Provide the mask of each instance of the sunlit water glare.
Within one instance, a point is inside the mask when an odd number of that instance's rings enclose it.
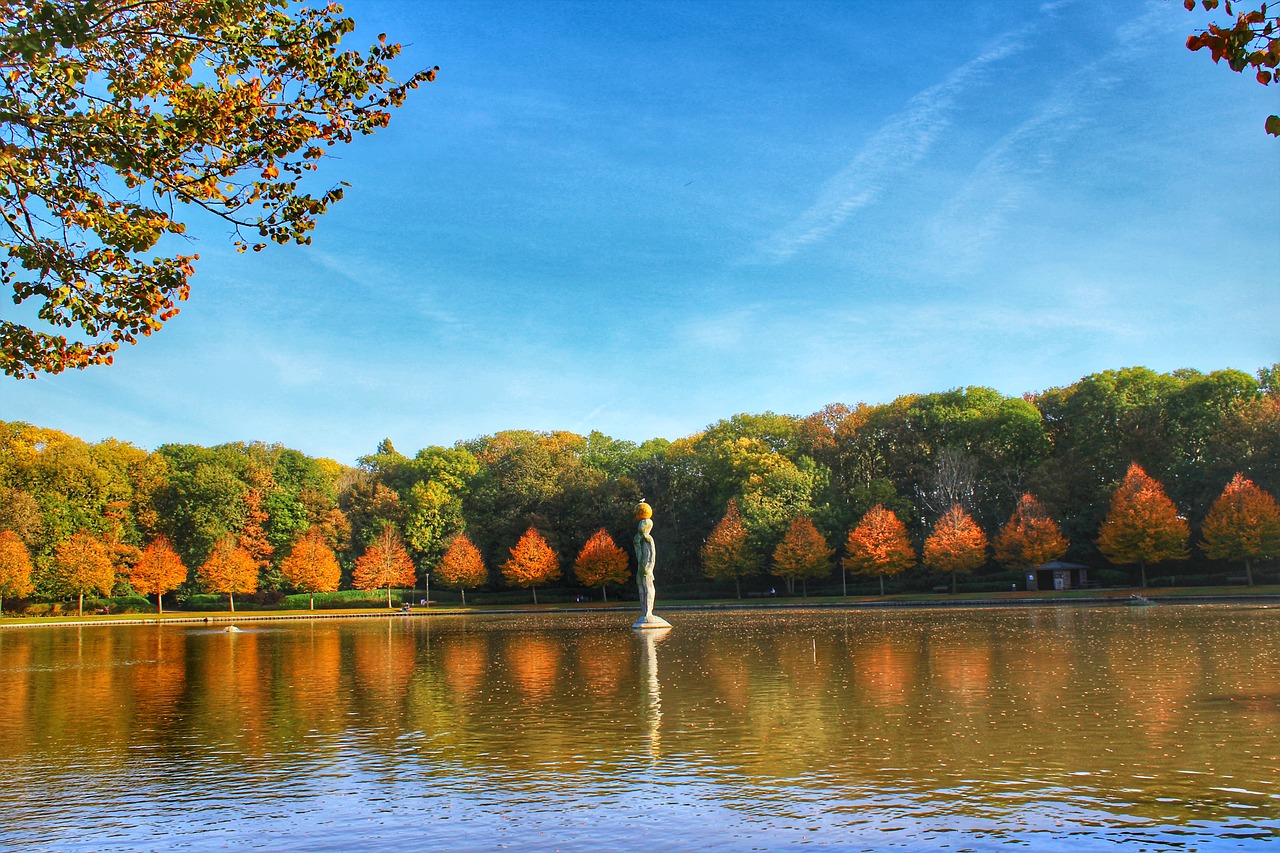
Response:
[[[1271,849],[1280,839],[1280,608],[1237,606],[669,613],[671,632],[631,632],[628,614],[426,617],[246,624],[244,634],[175,626],[0,630],[0,849],[105,850],[399,850],[437,846],[455,850],[753,850],[803,846],[840,850],[986,849],[1183,851]]]

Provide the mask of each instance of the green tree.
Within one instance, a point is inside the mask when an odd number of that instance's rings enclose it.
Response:
[[[31,300],[44,328],[76,329],[72,336],[8,320],[0,321],[0,365],[9,375],[24,376],[110,362],[117,347],[157,331],[187,297],[197,255],[152,255],[162,237],[187,232],[174,211],[199,209],[222,218],[233,228],[241,251],[250,246],[244,228],[266,243],[308,243],[317,218],[344,195],[341,186],[318,192],[311,176],[332,146],[384,127],[411,88],[434,78],[435,68],[396,84],[386,66],[401,50],[383,37],[364,53],[338,50],[339,41],[355,27],[337,5],[289,10],[287,0],[193,3],[176,0],[14,0],[0,6],[0,66],[7,82],[0,90],[0,112],[5,116],[0,213],[6,224],[0,278],[19,304]]]

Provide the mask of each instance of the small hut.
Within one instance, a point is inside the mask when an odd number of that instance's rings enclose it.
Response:
[[[1028,591],[1049,590],[1065,590],[1085,588],[1091,586],[1087,577],[1087,566],[1054,560],[1026,571],[1026,587]]]

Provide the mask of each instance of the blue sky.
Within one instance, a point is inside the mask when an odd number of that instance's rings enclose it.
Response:
[[[1127,366],[1257,369],[1280,358],[1280,289],[1275,267],[1280,207],[1280,143],[1261,130],[1277,94],[1182,46],[1197,21],[1179,2],[753,3],[449,3],[364,0],[345,4],[358,23],[353,47],[385,33],[405,44],[400,72],[440,64],[440,79],[415,93],[386,130],[339,151],[324,176],[354,185],[318,227],[313,245],[237,255],[221,222],[191,220],[201,256],[190,302],[158,335],[118,354],[115,365],[28,381],[0,380],[0,420],[25,420],[95,440],[112,436],[150,448],[166,442],[272,441],[349,463],[388,436],[404,452],[510,428],[598,430],[623,439],[678,438],[740,411],[806,414],[830,402],[885,402],[901,394],[986,384],[1010,395],[1069,383],[1092,371]]]

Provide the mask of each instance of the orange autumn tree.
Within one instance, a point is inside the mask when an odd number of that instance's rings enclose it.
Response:
[[[457,588],[460,592],[465,607],[465,589],[477,587],[487,582],[488,574],[479,551],[466,534],[457,534],[450,543],[436,569],[435,576],[443,585]]]
[[[575,561],[574,571],[580,583],[587,587],[601,586],[603,600],[607,601],[606,583],[611,582],[621,584],[626,582],[630,576],[628,556],[605,529],[601,528],[589,538]]]
[[[391,590],[392,586],[412,588],[416,582],[415,568],[399,534],[392,526],[386,525],[375,541],[355,563],[352,578],[353,587],[366,591],[386,587],[388,608],[392,607]]]
[[[793,520],[782,540],[775,549],[773,556],[774,567],[771,573],[785,579],[789,594],[794,594],[794,583],[798,578],[802,583],[803,594],[807,597],[807,578],[819,579],[827,577],[831,570],[831,558],[835,552],[807,516],[800,515]]]
[[[885,595],[884,576],[898,574],[916,563],[916,555],[907,535],[905,527],[895,513],[882,505],[877,504],[867,512],[848,536],[844,564],[849,571],[860,574],[876,574],[879,578],[881,595]]]
[[[197,581],[206,591],[228,594],[230,610],[234,613],[234,594],[250,594],[258,590],[258,566],[252,555],[244,549],[238,546],[234,537],[225,535],[215,546],[213,550],[197,571]]]
[[[993,543],[996,560],[1009,569],[1025,569],[1039,566],[1063,556],[1069,547],[1069,542],[1057,523],[1038,500],[1029,493],[1024,493],[1004,527],[998,533]]]
[[[314,610],[314,595],[318,592],[331,592],[338,589],[341,575],[340,568],[333,550],[327,544],[324,532],[319,526],[312,526],[305,534],[297,539],[288,556],[281,562],[281,573],[285,581],[296,589],[309,594],[309,609]]]
[[[952,582],[952,594],[956,593],[957,573],[968,573],[980,566],[986,561],[987,538],[981,529],[959,503],[952,506],[937,519],[932,531],[924,543],[924,559],[926,564],[950,573]]]
[[[31,578],[32,564],[29,552],[23,540],[14,532],[10,530],[0,531],[0,613],[3,613],[3,601],[5,597],[20,597],[29,594],[32,590]]]
[[[1100,528],[1097,543],[1101,552],[1114,564],[1139,564],[1142,588],[1147,586],[1146,566],[1170,559],[1184,559],[1188,556],[1187,547],[1189,527],[1159,483],[1151,477],[1135,462],[1130,465],[1125,477],[1113,495],[1109,511]]]
[[[537,604],[536,585],[560,578],[559,558],[538,531],[534,527],[530,527],[510,551],[511,558],[502,565],[503,576],[510,585],[533,589],[533,603]]]
[[[159,536],[143,549],[137,561],[130,569],[128,575],[130,584],[145,594],[157,594],[157,614],[163,613],[162,598],[163,594],[176,588],[186,580],[188,572],[180,557],[165,537]]]
[[[82,530],[55,548],[54,559],[45,584],[57,595],[76,595],[78,599],[78,615],[83,615],[83,597],[86,592],[97,592],[104,596],[109,595],[116,578],[110,550],[102,541]]]
[[[735,597],[741,598],[740,579],[757,571],[756,561],[747,540],[747,535],[736,500],[730,500],[725,515],[717,524],[703,544],[701,555],[705,573],[710,578],[717,580],[732,579],[735,585]]]
[[[273,485],[270,473],[255,471],[251,473],[253,485],[245,495],[245,519],[238,538],[238,545],[252,556],[261,578],[266,577],[271,567],[271,560],[274,550],[268,539],[265,527],[269,519],[269,515],[263,505],[264,491]]]
[[[1202,531],[1204,541],[1201,546],[1205,554],[1212,559],[1244,561],[1248,586],[1253,586],[1251,559],[1280,556],[1280,509],[1275,498],[1238,472],[1211,507],[1205,519]]]

